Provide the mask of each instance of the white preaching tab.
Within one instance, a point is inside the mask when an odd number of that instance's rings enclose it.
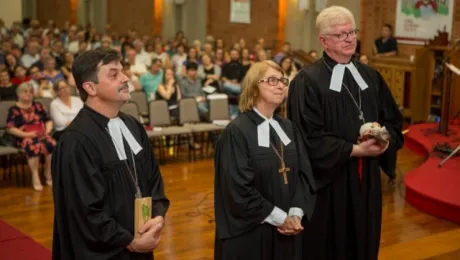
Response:
[[[123,137],[127,142],[130,147],[131,151],[136,154],[142,150],[142,148],[129,130],[125,124],[121,119],[117,117],[118,118],[111,119],[108,124],[108,129],[113,141],[117,151],[118,156],[120,160],[126,160],[127,158],[125,150],[123,141]]]
[[[254,107],[253,110],[266,121],[262,122],[264,123],[259,124],[257,128],[258,134],[258,145],[264,147],[270,147],[270,128],[269,126],[271,125],[285,146],[287,146],[291,141],[282,128],[278,122],[272,118],[268,119],[263,115]]]
[[[348,64],[338,64],[334,66],[331,79],[330,85],[330,89],[339,92],[341,92],[342,85],[345,68],[348,68],[356,82],[362,90],[364,90],[369,87],[368,86],[352,62]]]

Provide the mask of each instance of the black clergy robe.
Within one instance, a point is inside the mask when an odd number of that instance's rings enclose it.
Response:
[[[52,161],[53,191],[55,209],[53,243],[53,259],[71,260],[92,259],[115,259],[119,260],[138,259],[153,259],[153,253],[144,254],[132,253],[126,248],[134,238],[134,214],[135,186],[124,161],[120,161],[110,135],[106,129],[109,119],[88,107],[84,107],[65,131],[60,139],[54,152]],[[140,189],[143,197],[152,196],[152,217],[165,215],[170,203],[164,193],[162,177],[144,128],[132,117],[120,113],[119,116],[143,149],[134,156]],[[131,151],[126,141],[123,141],[130,168],[133,173]]]
[[[284,157],[286,165],[291,171],[287,173],[288,184],[284,184],[283,175],[279,173],[281,162],[272,148],[263,147],[258,145],[258,135],[257,126],[265,120],[252,110],[242,114],[231,122],[219,137],[216,144],[215,161],[215,211],[216,225],[215,260],[301,260],[301,235],[291,236],[286,236],[279,233],[276,227],[267,223],[262,224],[276,206],[288,214],[290,207],[300,207],[304,212],[304,220],[312,215],[316,199],[314,194],[315,186],[308,157],[302,143],[296,141],[297,137],[289,121],[278,116],[274,116],[291,141],[284,149]],[[282,143],[274,130],[270,125],[270,139],[279,151]]]
[[[300,71],[289,87],[288,116],[299,129],[309,154],[317,189],[317,206],[310,222],[304,230],[304,259],[318,260],[337,259],[370,260],[377,259],[380,241],[382,208],[380,167],[394,172],[396,153],[403,145],[403,137],[401,131],[403,121],[402,116],[387,86],[379,73],[368,66],[355,62],[355,66],[369,87],[361,92],[362,108],[366,122],[377,122],[386,127],[391,136],[391,142],[387,151],[378,158],[363,157],[362,182],[357,171],[359,159],[355,157],[350,158],[353,144],[357,144],[357,140],[362,122],[359,118],[359,111],[344,86],[340,92],[329,89],[332,73],[325,64],[325,61],[332,70],[337,63],[324,53],[324,60],[320,60],[311,66]],[[358,86],[348,69],[345,69],[343,81],[353,95],[359,104]]]

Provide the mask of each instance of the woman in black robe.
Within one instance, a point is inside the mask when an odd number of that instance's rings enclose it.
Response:
[[[240,101],[240,108],[243,113],[229,124],[219,138],[216,145],[215,166],[215,205],[216,225],[215,260],[231,260],[235,259],[248,260],[296,260],[302,258],[301,238],[299,234],[303,229],[301,221],[305,213],[307,219],[312,215],[316,199],[314,193],[315,188],[310,165],[302,142],[297,142],[299,137],[289,120],[284,119],[273,113],[284,99],[284,91],[289,81],[283,75],[281,68],[271,60],[253,64],[243,82],[243,91]]]

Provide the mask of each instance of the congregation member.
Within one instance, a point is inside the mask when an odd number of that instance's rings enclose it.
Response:
[[[240,100],[240,109],[242,113],[228,125],[217,140],[214,165],[215,169],[215,183],[214,188],[216,225],[215,260],[298,260],[302,259],[302,238],[300,234],[304,229],[302,221],[307,222],[312,215],[315,204],[315,184],[311,167],[302,139],[289,120],[283,118],[274,113],[285,97],[284,90],[290,83],[279,66],[271,60],[253,64],[243,82],[243,90]],[[307,249],[303,254],[310,254]]]
[[[17,103],[8,110],[7,124],[8,132],[16,138],[17,147],[24,150],[32,175],[32,180],[33,188],[37,191],[44,190],[39,175],[39,164],[41,156],[45,157],[45,176],[47,185],[52,186],[51,165],[52,153],[55,147],[56,142],[50,135],[53,129],[53,124],[48,114],[42,104],[33,101],[34,97],[34,91],[31,85],[27,83],[22,83],[17,89],[17,93],[18,99]]]
[[[324,50],[323,57],[312,65],[301,70],[290,85],[288,100],[288,117],[301,132],[301,140],[307,148],[310,158],[317,187],[317,204],[310,222],[305,225],[303,244],[304,254],[303,259],[315,260],[342,259],[367,260],[377,260],[379,251],[382,213],[382,197],[380,168],[387,169],[395,166],[396,152],[403,146],[403,137],[401,133],[403,118],[387,85],[382,77],[376,70],[353,60],[358,32],[352,12],[343,7],[333,6],[323,10],[317,17],[316,24],[319,40]],[[374,139],[358,143],[361,125],[375,122],[387,128],[392,140],[384,145],[377,144]]]
[[[56,97],[50,104],[50,115],[52,120],[54,124],[55,131],[53,135],[54,139],[58,141],[64,130],[69,126],[72,121],[83,107],[83,103],[80,98],[75,96],[71,96],[71,88],[65,80],[62,79],[54,83],[53,87]]]

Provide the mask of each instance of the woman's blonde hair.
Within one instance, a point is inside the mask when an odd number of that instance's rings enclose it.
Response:
[[[273,61],[269,60],[264,61],[255,63],[251,66],[242,82],[242,92],[240,96],[239,107],[242,113],[253,109],[257,101],[259,94],[259,82],[264,76],[268,70],[270,68],[274,69],[284,75],[283,71],[279,65]]]
[[[29,82],[24,82],[20,84],[16,89],[16,94],[19,95],[19,93],[20,93],[25,90],[28,89],[33,91],[34,90],[32,86]]]
[[[351,23],[354,27],[356,26],[353,14],[347,9],[343,7],[339,6],[331,6],[321,11],[317,17],[316,22],[316,28],[319,35],[323,34],[330,33],[331,28],[335,26],[340,24]]]

